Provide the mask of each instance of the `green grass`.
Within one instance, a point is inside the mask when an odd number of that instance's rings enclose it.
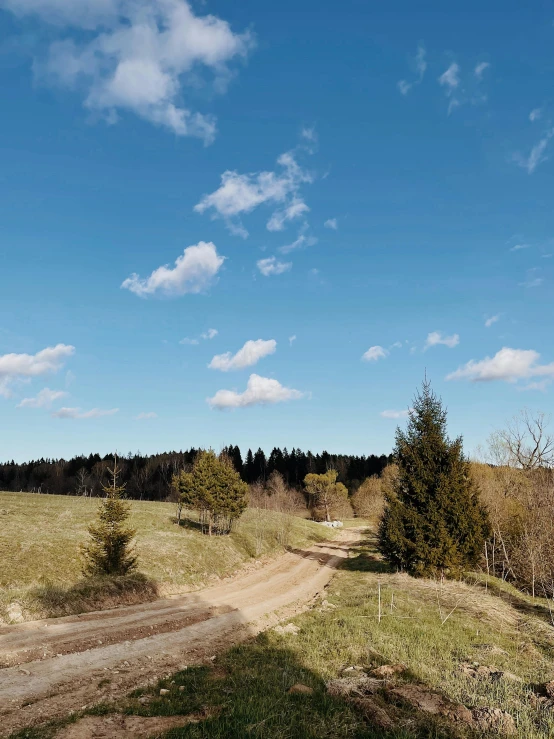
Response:
[[[285,545],[299,547],[334,537],[333,531],[308,521],[269,511],[247,510],[230,536],[210,537],[201,534],[194,526],[178,526],[174,523],[175,509],[173,504],[131,501],[131,526],[137,530],[136,547],[141,575],[137,577],[82,581],[79,545],[87,540],[87,526],[96,516],[98,500],[77,497],[0,492],[0,621],[10,622],[19,608],[25,619],[80,612],[123,603],[137,602],[189,588],[196,588],[233,573],[249,560],[282,551]]]
[[[494,707],[510,713],[517,725],[516,736],[522,739],[543,739],[554,736],[554,717],[547,707],[538,707],[533,697],[539,686],[554,677],[554,633],[544,601],[529,603],[529,598],[498,581],[489,580],[487,589],[478,581],[437,583],[390,572],[376,554],[370,538],[358,547],[328,587],[325,597],[335,608],[316,607],[292,620],[301,628],[297,635],[281,635],[271,630],[217,658],[213,666],[192,667],[160,682],[156,687],[136,691],[117,706],[117,710],[136,715],[184,715],[205,710],[209,719],[166,733],[167,739],[241,739],[252,736],[267,739],[315,739],[323,736],[335,739],[440,739],[485,736],[397,703],[385,690],[375,699],[394,721],[394,730],[377,729],[353,703],[328,695],[325,682],[340,675],[345,666],[360,666],[367,671],[382,664],[402,662],[408,668],[398,681],[422,684],[469,708]],[[462,662],[474,662],[507,671],[521,678],[521,683],[510,679],[473,678],[459,670]],[[298,681],[314,689],[313,695],[290,695],[287,690]],[[44,728],[17,738],[50,739],[54,729]],[[93,713],[111,712],[114,707],[98,706]],[[152,701],[143,706],[137,698],[148,694]],[[158,697],[161,687],[170,689],[170,696]],[[381,621],[378,606],[379,584],[381,591]]]

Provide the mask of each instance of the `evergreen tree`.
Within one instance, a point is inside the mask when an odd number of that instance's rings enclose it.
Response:
[[[379,530],[379,547],[381,552],[393,565],[417,576],[444,575],[454,577],[478,563],[490,525],[487,512],[479,502],[478,491],[470,475],[469,463],[463,453],[461,437],[451,441],[446,434],[446,412],[440,400],[432,391],[428,382],[424,381],[422,389],[416,396],[406,431],[396,430],[395,460],[398,466],[398,475],[394,481],[393,489],[386,493],[386,506]]]
[[[233,449],[233,453],[230,455],[233,461],[234,467],[241,477],[243,473],[243,462],[240,448],[237,444]]]
[[[183,471],[174,476],[172,486],[178,491],[180,503],[186,508],[199,511],[202,528],[210,535],[214,533],[229,533],[233,521],[243,513],[246,507],[248,488],[246,483],[242,481],[229,456],[223,454],[218,458],[213,450],[199,452],[196,458],[191,472]]]
[[[245,477],[247,483],[253,483],[256,479],[254,475],[254,457],[251,449],[248,449],[245,465]]]
[[[131,547],[131,542],[137,532],[124,526],[130,514],[130,505],[122,500],[125,486],[118,485],[119,470],[117,464],[117,457],[114,457],[114,467],[109,471],[112,477],[112,485],[102,487],[107,496],[102,502],[98,510],[98,521],[87,528],[92,540],[82,548],[85,561],[83,572],[87,575],[125,575],[136,569],[137,559]]]
[[[253,481],[257,481],[260,480],[265,481],[266,477],[266,459],[264,451],[259,447],[254,456],[253,463]]]

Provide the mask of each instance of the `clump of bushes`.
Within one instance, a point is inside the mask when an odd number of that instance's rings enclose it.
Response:
[[[246,509],[248,497],[248,486],[241,479],[230,458],[224,454],[217,456],[213,450],[199,452],[190,471],[182,471],[173,477],[172,484],[181,507],[197,511],[203,533],[220,535],[229,533],[234,522]]]

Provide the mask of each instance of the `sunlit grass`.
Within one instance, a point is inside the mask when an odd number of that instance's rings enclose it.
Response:
[[[105,581],[82,583],[80,545],[87,540],[87,526],[95,518],[99,500],[79,497],[0,492],[0,619],[10,622],[19,608],[25,618],[62,614],[101,607]],[[112,583],[104,606],[153,598],[156,591],[162,595],[204,585],[235,572],[248,560],[282,551],[285,545],[300,546],[334,537],[332,531],[312,522],[274,512],[248,509],[229,536],[205,537],[193,526],[177,526],[175,522],[175,505],[168,503],[130,501],[131,509],[130,525],[137,531],[135,544],[142,579],[133,578]]]

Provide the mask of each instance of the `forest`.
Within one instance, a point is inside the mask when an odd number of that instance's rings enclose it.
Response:
[[[231,458],[236,469],[246,483],[263,482],[275,471],[279,472],[289,487],[300,488],[306,475],[312,473],[321,474],[332,468],[338,472],[338,481],[344,484],[351,495],[367,477],[380,474],[392,458],[386,455],[372,455],[362,456],[331,454],[326,451],[316,454],[293,448],[290,452],[286,449],[274,448],[268,457],[260,447],[255,453],[250,448],[244,457],[238,445],[230,445],[221,450]],[[100,496],[109,474],[108,469],[113,465],[114,455],[89,454],[67,459],[39,459],[20,464],[12,461],[0,464],[0,490],[48,494]],[[174,451],[151,455],[143,455],[139,453],[117,456],[120,469],[120,484],[125,485],[126,498],[155,501],[166,500],[170,492],[171,482],[175,474],[187,469],[193,464],[200,449],[191,448],[187,451]]]

